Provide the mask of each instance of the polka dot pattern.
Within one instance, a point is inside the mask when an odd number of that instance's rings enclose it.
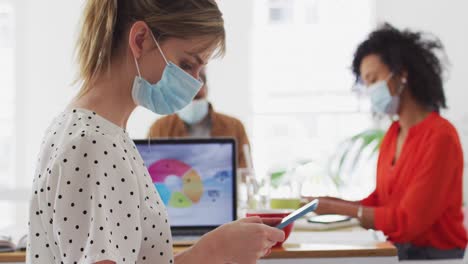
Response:
[[[27,255],[27,263],[92,263],[104,260],[109,260],[119,263],[173,263],[172,241],[166,209],[155,189],[141,158],[128,134],[122,129],[95,113],[81,109],[68,111],[57,117],[47,131],[43,142],[33,183],[33,192],[30,205],[29,236]]]

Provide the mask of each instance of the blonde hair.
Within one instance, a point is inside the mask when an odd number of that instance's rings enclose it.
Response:
[[[212,37],[211,45],[216,48],[215,56],[223,55],[225,51],[225,34],[222,14],[214,0],[87,0],[80,32],[76,48],[77,59],[79,66],[79,74],[77,80],[83,82],[79,97],[89,91],[91,82],[95,76],[105,70],[110,71],[110,62],[123,38],[127,28],[132,22],[143,21],[147,23],[155,36],[161,41],[168,37],[183,38],[202,36]]]

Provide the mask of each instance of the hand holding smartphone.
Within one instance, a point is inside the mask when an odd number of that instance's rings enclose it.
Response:
[[[291,223],[302,217],[308,213],[313,211],[317,209],[319,200],[317,198],[298,209],[293,212],[284,218],[282,219],[281,223],[276,226],[277,228],[282,229],[289,225]]]

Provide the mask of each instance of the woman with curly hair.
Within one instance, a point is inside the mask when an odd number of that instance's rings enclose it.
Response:
[[[354,202],[328,197],[320,197],[319,214],[341,214],[359,218],[364,227],[382,230],[397,247],[400,259],[431,259],[462,258],[467,244],[467,237],[463,224],[462,201],[463,154],[457,131],[451,123],[439,115],[440,108],[446,108],[446,99],[444,94],[442,77],[443,66],[436,52],[443,52],[443,46],[438,39],[429,39],[422,32],[401,31],[387,24],[369,35],[368,39],[361,43],[355,53],[352,67],[357,81],[365,86],[371,100],[373,111],[396,119],[388,130],[381,145],[377,168],[377,178],[376,189],[366,198],[360,201]]]

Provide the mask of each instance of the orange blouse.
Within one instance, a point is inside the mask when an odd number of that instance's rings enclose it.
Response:
[[[399,159],[393,164],[397,139],[400,128],[399,122],[394,122],[387,132],[381,146],[377,169],[377,179],[376,190],[368,197],[361,201],[362,205],[374,207],[374,216],[375,228],[384,232],[392,242],[401,243],[409,243],[421,247],[428,246],[440,249],[466,248],[467,242],[467,235],[463,225],[462,200],[462,182],[464,162],[462,149],[456,129],[446,120],[437,113],[431,113],[426,119],[411,128],[404,143]]]

